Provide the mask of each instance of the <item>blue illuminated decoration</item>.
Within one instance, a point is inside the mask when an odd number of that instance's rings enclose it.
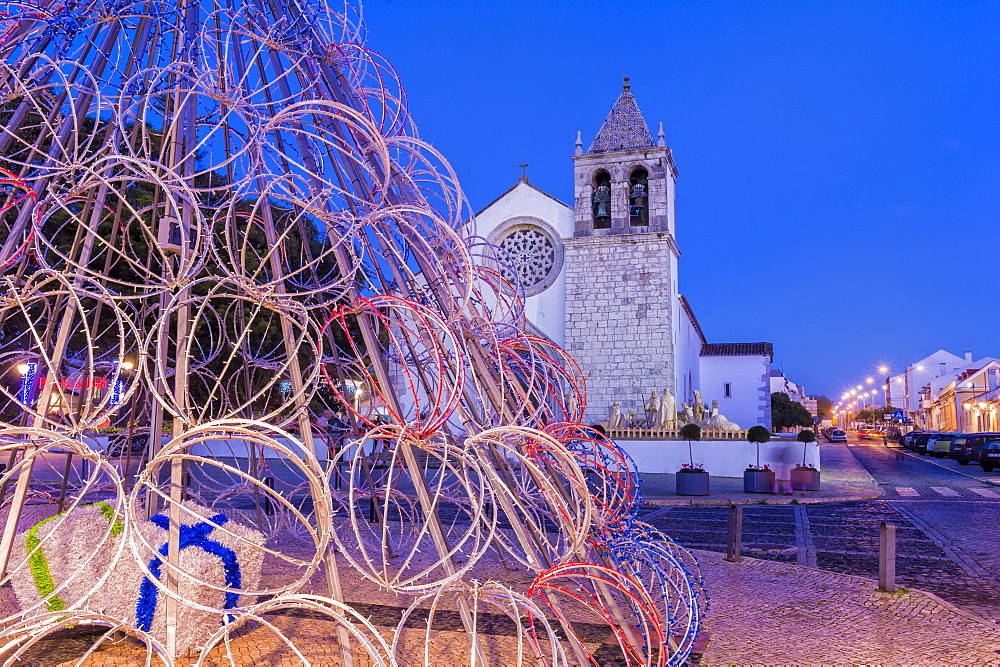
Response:
[[[118,406],[121,402],[121,398],[125,389],[124,379],[119,378],[114,383],[111,396],[109,402],[109,407]]]
[[[30,361],[26,363],[28,370],[22,377],[19,395],[19,401],[24,405],[28,406],[32,399],[32,395],[37,373],[37,362]]]

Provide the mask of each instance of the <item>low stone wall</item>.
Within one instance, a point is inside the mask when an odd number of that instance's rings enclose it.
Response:
[[[756,463],[756,446],[746,441],[722,440],[703,440],[691,443],[695,465],[700,464],[712,475],[722,477],[741,477],[748,464]],[[617,444],[631,455],[641,473],[676,473],[683,464],[689,463],[688,442],[681,440],[654,440],[616,439]],[[803,461],[803,442],[781,440],[760,444],[760,465],[766,464],[777,473],[792,468]],[[806,444],[806,462],[820,469],[818,442]]]

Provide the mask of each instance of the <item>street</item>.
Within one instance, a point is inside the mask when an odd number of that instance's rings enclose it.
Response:
[[[813,505],[799,504],[771,506],[763,504],[744,507],[743,554],[869,578],[878,577],[878,531],[881,520],[897,525],[897,585],[928,591],[959,607],[1000,622],[1000,555],[996,546],[1000,540],[999,504],[1000,488],[983,480],[1000,485],[1000,474],[983,472],[977,465],[961,466],[952,460],[927,458],[873,441],[857,441],[851,433],[849,449],[885,492],[881,499]],[[684,546],[724,552],[729,508],[714,506],[670,506],[647,508],[641,519],[664,531]]]

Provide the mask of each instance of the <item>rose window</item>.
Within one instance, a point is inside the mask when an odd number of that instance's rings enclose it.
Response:
[[[556,251],[553,241],[547,234],[537,227],[520,227],[505,236],[499,245],[503,252],[504,265],[501,266],[502,275],[512,283],[516,283],[515,272],[523,288],[527,289],[544,282],[554,268],[556,261]]]

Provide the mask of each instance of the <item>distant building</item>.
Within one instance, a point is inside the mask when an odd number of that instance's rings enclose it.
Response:
[[[769,388],[771,393],[786,393],[792,400],[802,404],[815,419],[818,415],[817,399],[807,395],[804,386],[791,382],[779,369],[771,369],[769,375]]]
[[[988,357],[968,364],[947,375],[934,378],[920,390],[921,406],[914,416],[914,420],[920,427],[938,430],[970,432],[1000,430],[1000,419],[998,415],[1000,404],[998,385],[1000,378],[1000,360]]]
[[[704,343],[700,355],[702,393],[719,401],[719,411],[732,421],[746,428],[752,425],[763,425],[770,428],[770,365],[773,360],[773,344],[761,342],[757,343]]]
[[[785,393],[793,400],[800,403],[807,399],[807,397],[804,386],[789,381],[782,371],[777,369],[771,369],[769,375],[769,385],[771,393]]]
[[[478,233],[500,248],[506,261],[500,273],[520,280],[525,295],[525,316],[528,328],[562,346],[575,358],[587,380],[588,401],[585,422],[603,422],[616,401],[623,415],[633,411],[640,416],[651,392],[671,391],[680,412],[682,403],[691,404],[698,389],[709,407],[717,399],[720,413],[743,428],[770,424],[770,406],[767,380],[773,353],[771,343],[709,344],[678,282],[680,250],[676,240],[675,193],[677,170],[661,129],[655,141],[631,93],[627,82],[587,152],[578,136],[573,168],[574,206],[567,205],[529,183],[525,177],[477,214]]]
[[[950,379],[973,362],[972,353],[968,352],[962,357],[943,350],[939,350],[900,371],[891,371],[885,380],[884,389],[885,404],[893,406],[903,410],[909,420],[916,421],[914,417],[922,410],[922,391],[938,378]]]

